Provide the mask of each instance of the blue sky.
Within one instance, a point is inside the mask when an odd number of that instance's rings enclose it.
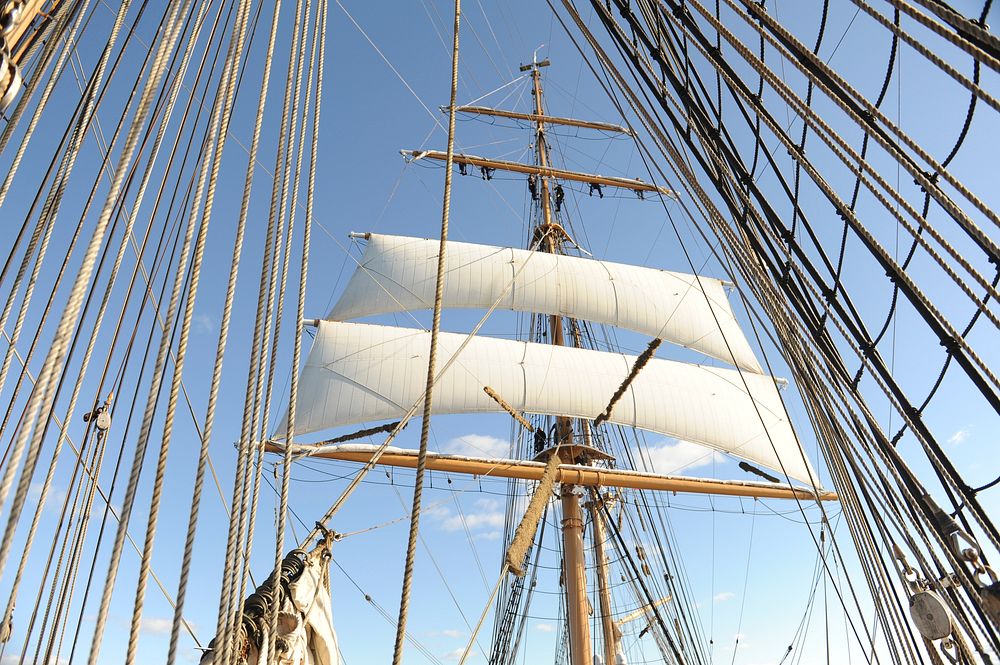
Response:
[[[322,317],[345,283],[361,250],[347,232],[364,231],[431,237],[438,233],[443,172],[438,166],[404,165],[399,149],[444,148],[446,117],[437,110],[449,97],[451,4],[443,2],[367,3],[342,0],[331,5],[316,206],[306,317]],[[802,514],[787,502],[680,496],[661,496],[701,624],[717,661],[752,665],[777,664],[807,614],[805,664],[825,660],[824,591],[829,594],[829,642],[834,663],[863,658],[850,639],[830,583],[820,582],[815,608],[807,615],[817,555],[803,522],[820,519],[814,507]],[[461,651],[491,589],[499,565],[506,484],[498,480],[450,478],[432,473],[408,630],[437,659],[448,661]],[[550,114],[621,122],[544,3],[465,1],[458,100],[528,110],[528,88],[516,68],[536,51],[552,61],[543,83]],[[394,629],[365,598],[365,593],[395,618],[402,564],[412,473],[378,471],[372,474],[331,526],[342,533],[381,527],[346,538],[334,548],[334,617],[346,663],[388,662]],[[659,203],[617,193],[602,200],[569,190],[567,196],[579,243],[599,258],[683,271],[689,270]],[[197,305],[186,383],[197,419],[202,420],[246,155],[239,143],[227,144],[215,224],[209,235],[209,264]],[[523,177],[498,176],[488,183],[476,177],[455,178],[450,238],[491,244],[525,245],[529,200]],[[972,486],[998,475],[990,452],[998,422],[953,370],[925,417]],[[950,89],[913,51],[904,51],[884,109],[937,154],[949,150],[968,97],[928,94],[927,90]],[[162,515],[153,568],[172,595],[175,590],[197,443],[187,412],[178,423],[168,467],[169,498]],[[882,78],[888,41],[850,7],[835,8],[821,53],[867,95],[873,96]],[[242,396],[257,276],[254,264],[260,255],[272,158],[261,159],[233,328],[247,331],[230,340],[222,394]],[[195,576],[186,614],[204,643],[213,635],[225,523],[223,502],[210,484],[203,504]],[[555,160],[566,168],[650,179],[632,142],[573,131],[553,134]],[[902,383],[922,396],[944,360],[909,308],[902,308],[886,347]],[[997,116],[981,111],[952,169],[995,209],[997,204]],[[433,420],[431,448],[442,451],[502,450],[511,429],[507,417],[444,417]],[[310,526],[346,485],[351,464],[303,462],[292,485],[292,509]],[[459,122],[458,149],[505,159],[530,159],[529,132],[515,123]],[[538,580],[541,592],[529,618],[523,663],[548,661],[556,646],[558,573],[547,567]],[[648,436],[658,471],[741,478],[734,462],[676,441]],[[889,299],[885,280],[853,243],[848,250],[846,283],[863,313],[880,323]],[[127,546],[101,662],[119,662],[126,638],[138,558]],[[238,396],[222,403],[211,451],[228,505],[241,402]],[[151,581],[139,660],[153,663],[165,654],[170,608]],[[273,493],[264,487],[251,566],[258,581],[272,568]],[[910,271],[948,315],[963,323],[971,312],[920,258]],[[676,205],[667,203],[697,267],[707,275],[727,277]],[[240,97],[229,134],[245,146],[250,136],[259,61],[250,61],[250,83]],[[786,1],[771,3],[773,11],[811,40],[819,8]],[[871,200],[861,200],[858,208],[880,240],[894,247],[896,228]],[[815,463],[822,467],[801,405],[789,389],[791,417]],[[981,324],[972,339],[989,364],[1000,360],[994,333]],[[635,640],[640,625],[625,633],[632,663],[656,656],[651,639]],[[518,317],[497,313],[482,334],[510,335]],[[287,399],[287,354],[275,386],[273,420]],[[130,533],[140,543],[149,496],[141,490]],[[467,330],[479,313],[446,312],[445,330]],[[840,225],[832,214],[818,224],[825,242],[839,241]],[[852,550],[836,505],[829,510],[841,547]],[[624,350],[637,353],[647,340],[619,332],[616,339]],[[900,446],[919,474],[927,472],[908,436]],[[705,362],[705,358],[683,349],[661,349],[660,356]],[[77,207],[90,180],[82,176],[66,199]],[[415,448],[420,428],[410,426],[397,444]],[[762,350],[783,377],[789,375],[774,348]],[[872,400],[876,416],[896,424],[884,401]],[[95,44],[83,43],[80,58],[89,68],[95,59]],[[864,586],[850,553],[844,575]],[[12,196],[9,206],[22,214],[31,200]],[[435,662],[411,648],[407,663]],[[884,156],[876,155],[889,179],[898,177]],[[914,190],[904,172],[899,183],[912,201]],[[998,508],[995,494],[981,497],[989,511]],[[583,17],[599,32],[589,7],[580,5]],[[184,638],[185,658],[196,658],[193,642]],[[839,172],[830,178],[840,189],[851,184]],[[279,98],[283,77],[276,74],[271,95]],[[106,7],[94,14],[98,25],[112,16]],[[800,91],[805,87],[789,68],[788,81]],[[82,161],[97,156],[92,136]],[[545,552],[543,565],[556,566],[555,552]],[[70,462],[64,457],[61,478],[65,489]],[[830,113],[829,102],[817,97],[816,109]],[[74,83],[68,80],[60,92],[71,99]],[[955,234],[948,236],[963,250],[972,248]],[[478,642],[489,648],[489,622]],[[19,604],[18,618],[27,615],[28,599]],[[815,203],[819,194],[806,188],[803,196]],[[85,635],[94,610],[83,613]],[[774,187],[773,177],[764,172],[760,182]],[[289,546],[304,531],[297,522]],[[385,322],[412,325],[406,317]],[[984,74],[985,88],[997,80]]]

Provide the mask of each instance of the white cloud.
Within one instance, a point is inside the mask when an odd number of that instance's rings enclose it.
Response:
[[[172,622],[172,618],[154,617],[142,618],[141,625],[141,630],[146,633],[162,635],[170,633]]]
[[[970,433],[970,427],[963,427],[955,432],[947,441],[947,443],[953,445],[957,445],[962,443],[969,437]]]
[[[445,453],[484,457],[501,458],[510,457],[510,444],[507,440],[488,435],[468,434],[449,441],[444,448]]]
[[[553,624],[545,623],[539,623],[535,625],[536,630],[543,632],[550,633],[555,631],[555,627]]]
[[[443,655],[443,660],[454,661],[460,661],[465,651],[465,647],[459,647],[448,652]],[[478,654],[474,651],[471,651],[467,660],[475,658]]]
[[[726,591],[718,593],[713,596],[713,602],[718,603],[724,602],[732,599],[736,596],[733,592]]]
[[[465,633],[456,629],[444,629],[440,630],[430,631],[425,634],[429,638],[436,638],[443,637],[457,639],[464,636]]]
[[[446,506],[438,505],[425,509],[423,513],[435,519],[442,530],[451,532],[463,530],[467,527],[470,532],[480,528],[481,532],[475,534],[477,538],[488,540],[494,540],[500,537],[499,529],[504,525],[505,518],[503,506],[500,501],[490,498],[480,498],[475,501],[471,510],[467,508],[459,513]]]
[[[654,471],[665,474],[669,474],[708,465],[714,462],[720,462],[726,460],[722,454],[699,444],[683,440],[677,440],[675,444],[667,443],[656,446],[650,446],[648,450],[648,458]]]
[[[46,499],[46,510],[60,510],[67,497],[67,491],[63,488],[52,485],[49,489]],[[27,501],[37,504],[40,500],[43,487],[43,482],[32,482],[29,487],[27,495]]]
[[[217,327],[215,319],[207,313],[198,313],[193,316],[192,319],[193,326],[196,333],[211,333],[215,331]]]
[[[463,516],[465,525],[471,530],[482,527],[490,527],[495,529],[504,525],[504,512],[499,501],[495,499],[485,498],[476,499],[473,511],[464,511],[464,515],[460,514],[450,514],[442,519],[441,526],[445,531],[457,531],[463,529]]]

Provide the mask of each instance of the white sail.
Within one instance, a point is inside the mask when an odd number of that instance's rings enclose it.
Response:
[[[503,295],[500,307],[510,310],[560,315],[621,327],[687,347],[754,373],[763,372],[734,315],[721,281],[705,277],[591,259],[450,241],[446,257],[447,266],[443,304],[447,308],[490,308]],[[364,254],[344,293],[326,318],[341,321],[380,314],[433,308],[439,241],[371,234]]]
[[[815,477],[792,431],[772,377],[653,358],[644,368],[612,411],[610,421],[694,442],[738,456],[811,485]],[[434,392],[434,412],[440,414],[498,412],[500,408],[482,389],[489,385],[519,411],[591,419],[601,413],[634,364],[635,356],[543,344],[473,337],[456,361],[437,382]],[[424,391],[430,334],[423,331],[358,323],[320,322],[315,340],[300,379],[294,434],[299,435],[345,425],[400,418]],[[467,336],[444,332],[439,337],[438,366],[443,368]]]

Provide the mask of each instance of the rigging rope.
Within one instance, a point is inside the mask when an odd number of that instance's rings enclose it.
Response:
[[[817,289],[815,289],[813,284],[808,280],[813,278],[812,275],[795,272],[795,275],[802,280],[801,284],[808,289],[810,293],[815,294],[816,300],[818,302],[822,302],[824,298],[824,294]],[[892,401],[893,396],[891,391],[895,389],[895,385],[892,380],[891,375],[886,375],[887,382],[883,384],[880,380],[879,385],[881,389],[885,390],[887,395],[888,395]],[[930,437],[929,432],[925,430],[917,433],[921,441],[926,444],[929,440],[931,442],[934,440]],[[850,337],[853,332],[844,329],[840,327],[840,323],[835,319],[832,319],[837,326],[839,331],[845,335],[845,338],[850,339]],[[705,136],[699,134],[699,138],[707,145],[711,145],[712,143],[711,135]],[[848,389],[852,394],[853,399],[858,400],[859,396],[857,392],[857,386],[856,383],[853,387]],[[644,36],[642,29],[632,28],[636,31],[633,34],[633,40],[637,36],[642,40]],[[837,382],[844,380],[835,374],[832,376],[827,376],[825,380]],[[714,60],[716,62],[720,63],[722,62],[717,60],[718,55],[716,54],[706,53],[705,55],[709,58],[710,62]],[[901,462],[897,459],[891,462],[890,461],[889,471],[894,473],[893,465],[897,465]],[[699,7],[702,14],[709,20],[713,19],[707,11]],[[629,11],[627,7],[622,7],[623,14],[626,18],[630,18]],[[870,425],[874,428],[875,421],[871,417],[866,415],[867,421]],[[656,57],[656,45],[650,45],[650,50],[654,57]],[[626,45],[625,40],[620,40],[623,46],[623,50],[627,52],[630,47]],[[862,361],[865,365],[869,359],[867,356],[867,350],[862,357]],[[746,211],[749,207],[749,201],[744,201],[744,216],[746,215]],[[792,151],[792,156],[797,162],[801,156],[800,155],[796,155],[794,151]],[[653,89],[656,87],[651,81],[650,79],[647,79],[647,84],[649,84],[650,88]],[[827,372],[822,365],[817,365],[817,368],[825,374]],[[679,129],[679,135],[684,136],[685,129],[681,126]],[[745,114],[744,115],[748,122],[753,122],[753,118]],[[759,104],[755,106],[751,104],[758,112],[757,114],[760,118],[759,108]],[[683,17],[683,11],[674,14],[677,17]],[[726,167],[722,164],[719,164],[718,168],[722,169],[724,173]],[[764,205],[764,201],[758,199],[757,203],[760,205]],[[798,381],[802,379],[801,378],[800,373],[796,371]],[[913,505],[920,507],[920,502],[908,504]],[[862,441],[866,438],[859,430],[858,434],[862,436]],[[827,295],[825,299],[827,303],[830,303],[830,299]],[[594,3],[594,6],[601,10],[598,3]],[[779,327],[779,333],[784,337],[785,333],[781,332],[781,330]],[[792,265],[792,269],[797,271],[797,266]],[[691,128],[689,124],[686,131],[690,132]],[[856,427],[858,423],[850,425],[852,428]],[[831,452],[832,455],[832,448],[831,451],[825,450],[824,449],[824,453]],[[828,350],[823,350],[824,355],[828,353]],[[864,409],[863,401],[859,405]],[[960,571],[962,569],[962,565],[958,563]],[[698,154],[696,149],[694,153],[697,158]],[[894,405],[895,403],[898,410],[899,406],[894,400]],[[989,532],[989,528],[987,528],[988,535],[993,535]],[[779,138],[783,140],[783,138],[779,133]],[[913,418],[906,418],[909,422]],[[842,486],[838,480],[838,487]],[[778,322],[778,319],[775,319],[776,326]],[[989,521],[986,521],[985,524],[989,525]],[[882,203],[885,205],[885,201],[883,199]],[[615,34],[612,27],[612,34]],[[977,303],[977,307],[980,307],[979,303]],[[874,452],[878,453],[877,448]],[[664,16],[669,16],[668,14],[664,14]],[[730,81],[730,85],[732,85],[732,81]],[[989,395],[988,391],[985,395]],[[904,417],[908,414],[904,413]],[[967,294],[971,296],[972,298],[972,294]],[[838,371],[835,369],[833,370],[836,372]],[[776,127],[775,129],[776,133],[777,131]],[[755,141],[755,147],[757,144]],[[755,150],[755,156],[756,154],[756,148]],[[805,262],[805,257],[803,257],[803,258]],[[786,270],[789,268],[786,266]],[[839,267],[838,269],[838,275],[839,273]],[[842,400],[845,397],[841,397]],[[897,483],[899,480],[897,477]],[[812,328],[811,324],[809,327]],[[734,185],[736,184],[734,180]],[[934,459],[932,456],[932,461]],[[694,128],[697,130],[697,127]],[[750,283],[753,285],[753,282]],[[975,298],[978,300],[978,297]],[[757,290],[756,288],[753,290]],[[876,555],[876,559],[878,558]],[[846,291],[845,296],[846,298]],[[779,176],[780,179],[780,173]]]
[[[314,67],[317,68],[315,109],[312,117],[311,128],[311,140],[305,220],[303,226],[302,248],[290,382],[287,435],[289,441],[293,440],[298,387],[298,374],[301,355],[301,340],[303,333],[305,296],[308,272],[311,231],[314,209],[315,175],[318,152],[319,123],[322,89],[322,75],[325,56],[325,34],[327,3],[323,0],[318,7],[307,81],[307,87],[299,146],[299,160],[305,151],[306,120],[309,104],[309,91],[313,79]],[[292,458],[291,446],[286,446],[284,453],[276,535],[276,570],[279,565],[284,545]],[[270,621],[270,635],[275,636],[277,632],[278,611],[279,603],[273,603]],[[292,210],[296,206],[293,199]],[[305,50],[303,39],[303,55]]]
[[[272,23],[265,55],[261,85],[257,95],[258,103],[252,136],[240,210],[238,215],[230,269],[222,312],[213,370],[209,385],[207,407],[196,469],[187,529],[177,592],[177,604],[172,621],[167,660],[167,665],[174,665],[179,637],[179,625],[185,601],[199,513],[206,463],[209,459],[209,447],[213,432],[223,362],[229,333],[236,283],[242,252],[249,207],[250,192],[253,182],[268,86],[280,12],[280,2],[276,2],[272,17]]]
[[[425,473],[435,372],[435,365],[443,295],[450,207],[455,137],[459,50],[459,32],[461,12],[461,0],[455,0],[454,14],[451,91],[449,109],[449,121],[442,216],[433,315],[425,392],[424,391],[421,431],[410,524],[405,561],[398,621],[393,656],[393,665],[400,665],[403,660],[403,648],[414,565],[416,542],[418,533],[424,474]]]

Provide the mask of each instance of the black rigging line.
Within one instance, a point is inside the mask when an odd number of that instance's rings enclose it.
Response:
[[[860,317],[855,313],[853,325],[849,327],[850,332],[858,339],[862,349],[866,349],[868,360],[873,363],[878,370],[881,378],[885,381],[893,395],[903,404],[905,414],[914,420],[922,438],[932,440],[933,438],[928,430],[923,425],[915,411],[909,404],[898,385],[893,379],[889,370],[880,356],[872,347],[868,337],[863,333],[864,327],[858,325]],[[813,336],[820,334],[825,335],[818,326],[818,311],[814,309],[803,309],[804,303],[801,295],[793,292],[791,300],[793,304],[799,311],[800,316],[806,321]],[[771,207],[769,202],[761,191],[752,184],[755,203],[761,206],[762,211],[776,229],[784,229],[776,212]],[[788,232],[786,228],[782,233],[799,259],[803,262],[803,266],[810,272],[812,278],[822,283],[815,271],[811,266],[811,262],[794,239],[788,237]],[[785,289],[791,288],[793,283],[789,279],[795,273],[789,273],[772,265],[770,269]],[[973,377],[984,392],[988,399],[995,400],[995,396],[986,384],[984,379],[977,374]],[[919,303],[920,299],[915,292],[910,291],[908,284],[901,281],[901,285],[906,286],[905,292],[909,295],[914,303]],[[727,70],[728,66],[723,58],[716,56],[714,64],[718,67]],[[949,472],[953,479],[958,477],[953,469],[948,469],[950,462],[943,458],[940,462]],[[727,154],[727,159],[732,166],[739,168],[740,161],[732,155]],[[830,303],[842,316],[846,313],[841,309],[839,299]],[[739,219],[741,211],[730,203],[729,206],[734,217]],[[974,369],[963,355],[963,365],[974,373]],[[657,52],[651,42],[647,42],[646,46],[653,54]],[[682,127],[678,126],[679,130],[688,141],[690,147],[694,150],[695,146],[691,144],[690,139],[684,135]],[[714,170],[709,167],[707,163],[702,162],[704,168],[710,175]],[[626,8],[620,7],[626,16],[632,16],[631,12]],[[647,85],[655,91],[656,86],[647,78]],[[721,191],[725,191],[722,183],[717,181],[717,186]],[[639,68],[640,74],[646,78],[645,70]],[[691,23],[689,30],[695,30],[698,28]],[[679,84],[674,80],[674,88],[680,88]],[[934,322],[928,318],[928,322],[934,327]],[[846,218],[850,220],[850,214],[845,214]],[[741,180],[746,180],[748,176],[744,175]],[[637,33],[641,40],[643,33]],[[726,148],[717,144],[716,148]],[[992,530],[993,538],[996,530]],[[685,12],[681,12],[683,18]],[[817,342],[822,343],[821,338]],[[979,516],[984,517],[981,512]],[[694,118],[699,117],[695,114]]]
[[[921,488],[911,480],[905,465],[901,465],[901,460],[897,462],[899,458],[889,449],[888,442],[881,434],[877,424],[870,416],[866,415],[865,419],[868,425],[884,452],[879,454],[889,461],[898,468],[896,475],[902,474],[902,478],[897,478],[910,485],[909,490],[914,498],[921,496]],[[774,275],[776,272],[779,277],[783,275],[786,282],[793,284],[799,283],[801,288],[805,288],[805,291],[801,291],[799,296],[792,294],[793,305],[799,310],[800,315],[804,313],[801,303],[797,302],[796,298],[800,298],[803,295],[814,291],[814,288],[806,282],[796,282],[791,280],[799,280],[802,276],[797,269],[788,271],[787,267],[784,272],[780,271],[776,271],[772,264],[767,267]],[[850,386],[849,377],[845,377],[843,362],[839,357],[835,347],[831,344],[825,346],[820,344],[820,348],[826,356],[831,368],[841,368],[835,371],[839,382]],[[638,40],[642,40],[645,36],[641,28],[636,28],[634,22],[631,44],[628,40],[628,38],[615,31],[615,26],[609,25],[607,20],[605,20],[606,25],[611,33],[618,41],[624,52],[629,52],[630,46],[634,46]],[[714,181],[720,193],[731,209],[733,207],[726,198],[726,193],[730,191],[725,187],[723,182],[711,177],[717,172],[712,170],[703,160],[702,165],[709,174],[710,178]],[[688,140],[689,145],[695,154],[695,158],[697,161],[700,157],[696,148],[690,145],[690,124],[686,128],[674,122],[678,129],[678,135]],[[636,63],[636,70],[643,76],[648,87],[658,95],[658,88],[655,84],[647,75],[641,63]],[[983,522],[984,517],[981,513],[976,515],[978,521],[985,523],[985,527],[988,533],[995,542],[995,532],[990,533],[992,527],[991,523],[987,520]],[[817,328],[814,322],[809,322],[808,318],[804,319],[809,323],[808,328],[817,343],[822,343],[822,338],[816,338]],[[886,386],[880,385],[883,389],[889,392],[886,394],[892,395],[894,391],[898,391],[898,388],[894,386],[890,375]],[[626,18],[631,20],[630,8],[617,2],[619,9]],[[645,45],[649,53],[655,58],[657,57],[657,48],[654,48],[648,39]],[[916,508],[910,508],[918,510],[926,516],[928,508],[922,504],[924,503],[918,499]],[[714,57],[709,54],[711,53],[706,47],[705,51],[706,55],[714,65],[716,65],[718,71],[718,53]],[[850,390],[856,400],[861,400],[856,383]],[[951,479],[959,485],[959,490],[965,484],[954,474]],[[661,105],[666,112],[671,116],[671,112],[661,97]],[[963,578],[968,584],[968,580],[964,577],[965,569],[960,564],[956,564],[963,574]],[[598,13],[602,13],[603,8],[595,1],[594,6],[598,9]],[[949,482],[942,478],[943,485],[947,492]],[[844,214],[845,221],[852,221],[849,214]],[[851,427],[856,427],[861,424],[861,420],[851,425]],[[717,151],[720,147],[716,142],[712,147]],[[837,311],[837,307],[835,307],[835,313],[843,316],[843,311]],[[935,460],[932,456],[932,460],[936,465],[942,463],[938,460]],[[673,89],[678,89],[681,87],[674,82]],[[661,70],[668,70],[661,61]],[[734,214],[735,219],[740,220],[739,214]],[[866,440],[868,436],[861,436],[861,440]],[[759,238],[753,238],[752,241],[759,242]],[[866,349],[866,354],[871,354],[871,350]],[[863,400],[858,403],[864,408]],[[856,335],[855,330],[850,330],[851,333]],[[863,432],[859,430],[857,432],[860,436]],[[724,132],[720,132],[720,136],[724,136]],[[822,331],[822,323],[818,328]],[[810,270],[808,264],[805,270]],[[908,403],[902,400],[904,406]],[[789,284],[782,284],[786,288]],[[845,332],[842,327],[840,332]],[[753,105],[757,111],[757,105]],[[685,93],[681,92],[682,98]],[[814,274],[809,277],[815,278]],[[842,319],[846,322],[849,319]],[[680,12],[685,11],[680,8]],[[602,19],[606,18],[602,14]],[[686,75],[686,80],[690,77]],[[773,248],[773,244],[768,246]],[[808,257],[804,259],[808,262]],[[929,455],[933,455],[931,450]],[[970,591],[972,587],[967,587]],[[744,217],[743,222],[747,221]],[[711,132],[706,134],[710,136]],[[772,127],[773,132],[775,127]],[[986,395],[989,398],[988,392]],[[758,118],[760,117],[758,112]]]
[[[668,114],[671,113],[669,109],[669,107],[664,107],[664,109]],[[696,149],[695,152],[696,157],[700,158],[701,157],[698,153]],[[588,40],[590,40],[593,38],[589,35],[588,36]],[[577,23],[579,27],[580,25],[579,21],[578,20]],[[686,138],[690,139],[690,136],[686,136]],[[681,133],[684,134],[683,130],[681,130]],[[591,41],[592,46],[594,43]],[[645,75],[645,72],[643,72],[643,75]],[[597,8],[601,9],[600,7]],[[582,30],[582,25],[581,28]],[[626,48],[627,50],[627,47]],[[683,206],[683,203],[682,204]],[[738,212],[737,213],[738,215]],[[752,282],[751,283],[752,285]]]

